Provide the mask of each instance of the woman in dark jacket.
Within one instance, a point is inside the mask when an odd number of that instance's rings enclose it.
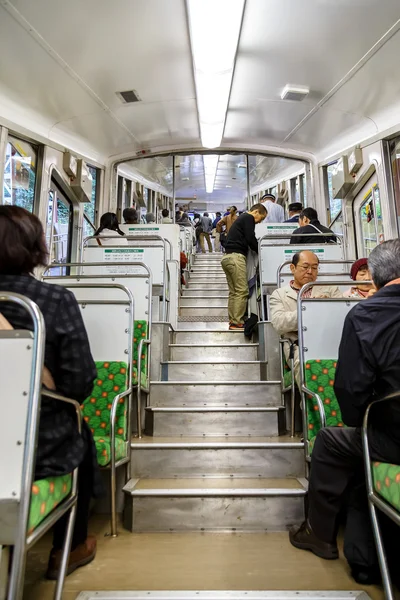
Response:
[[[96,375],[96,368],[91,354],[87,335],[78,304],[73,294],[63,287],[40,282],[32,276],[35,267],[46,265],[48,254],[42,225],[38,218],[21,207],[13,206],[0,206],[0,290],[22,294],[36,303],[43,314],[46,328],[45,365],[51,373],[58,393],[82,402],[90,395]],[[76,520],[71,549],[68,573],[93,560],[96,550],[96,539],[87,535],[90,498],[101,490],[97,469],[96,452],[91,432],[83,420],[82,425],[82,435],[78,432],[75,412],[72,407],[58,401],[42,397],[38,442],[36,453],[35,480],[67,474],[79,465],[78,502]],[[51,552],[47,576],[52,579],[57,577],[67,521],[66,517],[59,520],[54,529],[53,548]],[[0,311],[14,328],[33,330],[33,324],[27,312],[16,304],[1,303]]]

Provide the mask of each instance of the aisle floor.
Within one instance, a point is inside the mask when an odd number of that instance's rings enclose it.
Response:
[[[107,517],[97,516],[91,520],[90,532],[98,536],[98,553],[94,562],[78,570],[67,578],[64,590],[64,600],[75,600],[80,591],[87,590],[301,590],[352,590],[363,589],[351,579],[343,553],[338,561],[324,561],[307,552],[297,550],[291,546],[286,533],[190,533],[132,534],[120,528],[119,538],[109,538],[104,535],[108,530]],[[54,583],[46,581],[44,577],[50,542],[48,538],[38,543],[28,555],[24,600],[51,600],[54,589]],[[383,600],[384,595],[380,588],[369,586],[366,590],[373,600]]]

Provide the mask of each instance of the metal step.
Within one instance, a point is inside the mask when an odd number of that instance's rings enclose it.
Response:
[[[131,441],[131,469],[132,477],[141,478],[162,478],[211,476],[230,477],[304,477],[305,472],[304,449],[303,443],[288,436],[279,437],[247,438],[232,438],[228,441],[224,438],[163,438],[145,437]]]
[[[295,478],[285,479],[251,479],[215,478],[183,479],[132,479],[125,485],[124,490],[132,504],[131,509],[131,530],[135,532],[182,531],[283,531],[302,521],[304,517],[304,498],[306,494],[306,482]]]
[[[209,316],[216,316],[228,319],[228,311],[227,306],[223,307],[210,307],[205,305],[201,306],[195,306],[192,305],[188,306],[182,306],[180,309],[180,314],[183,316],[196,316],[201,317],[206,315]]]
[[[230,436],[276,436],[285,432],[285,407],[248,407],[244,406],[232,408],[201,407],[156,407],[152,406],[146,408],[146,434],[161,437],[177,436],[181,435],[190,436],[225,436],[228,440]]]
[[[151,405],[155,407],[215,406],[233,407],[244,406],[254,407],[261,406],[278,406],[281,402],[281,382],[262,381],[256,382],[203,382],[160,382],[151,382]]]
[[[224,273],[222,267],[203,266],[199,267],[194,266],[191,271],[192,276],[201,275],[225,274]]]
[[[214,295],[220,291],[220,290],[225,291],[229,291],[229,289],[226,281],[221,283],[214,283],[211,287],[209,283],[201,282],[196,282],[192,283],[190,279],[189,281],[189,288],[186,289],[191,290],[193,289],[198,290],[205,290],[212,291],[212,295]]]
[[[229,293],[228,286],[218,286],[217,290],[213,285],[213,289],[205,289],[189,286],[191,287],[182,289],[182,294],[181,301],[182,298],[197,297],[204,297],[202,298],[212,297],[217,294],[219,298],[224,298],[228,299]]]
[[[205,272],[199,273],[193,273],[190,278],[190,282],[192,283],[196,281],[202,282],[211,281],[215,281],[216,283],[221,282],[226,282],[226,278],[225,274],[222,270],[221,273],[217,274],[213,274],[211,273],[209,274]]]
[[[188,330],[192,331],[197,329],[202,330],[216,331],[225,330],[228,332],[236,335],[241,334],[241,341],[244,337],[243,334],[240,330],[231,332],[229,332],[229,324],[228,319],[223,320],[217,317],[215,318],[219,320],[203,320],[197,317],[184,317],[184,321],[178,316],[178,323],[179,331],[183,331]]]
[[[225,308],[227,307],[228,299],[227,297],[216,296],[212,297],[200,297],[192,296],[190,297],[184,296],[180,298],[180,307],[212,307]]]
[[[167,361],[161,363],[162,369],[162,381],[207,381],[211,383],[215,381],[254,381],[267,380],[266,363],[254,361],[216,362],[190,361]]]
[[[234,345],[252,343],[251,341],[242,334],[240,337],[236,331],[231,331],[224,329],[220,330],[200,329],[188,329],[186,330],[178,330],[173,333],[173,342],[176,344],[215,344],[221,345],[232,344]]]
[[[258,360],[258,344],[228,344],[224,345],[201,343],[195,344],[170,344],[169,349],[169,357],[171,361],[192,360],[200,360],[207,361],[219,360],[254,361]]]

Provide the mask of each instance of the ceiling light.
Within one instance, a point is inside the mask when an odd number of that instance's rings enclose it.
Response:
[[[213,193],[214,185],[217,169],[219,157],[218,155],[204,155],[203,158],[205,179],[206,191],[208,193]]]
[[[239,40],[245,0],[187,0],[190,35],[197,95],[197,99],[202,145],[208,148],[213,148],[219,146],[222,139],[234,69],[235,58]]]

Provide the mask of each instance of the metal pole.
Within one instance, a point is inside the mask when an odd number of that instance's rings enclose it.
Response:
[[[246,155],[246,171],[247,175],[246,180],[247,178],[247,195],[248,199],[247,204],[247,208],[248,210],[251,206],[251,201],[250,178],[249,160],[249,156],[247,155]]]
[[[177,222],[175,220],[175,212],[176,214],[175,207],[175,200],[176,192],[175,185],[176,187],[175,167],[175,155],[173,155],[172,158],[172,171],[173,169],[172,178],[172,182],[173,188],[172,199],[173,201],[172,206],[173,218],[172,216],[173,223]]]
[[[6,155],[7,139],[8,135],[8,131],[5,127],[0,127],[0,190],[2,190],[4,181],[4,174]],[[3,204],[3,193],[0,198],[0,205]]]

